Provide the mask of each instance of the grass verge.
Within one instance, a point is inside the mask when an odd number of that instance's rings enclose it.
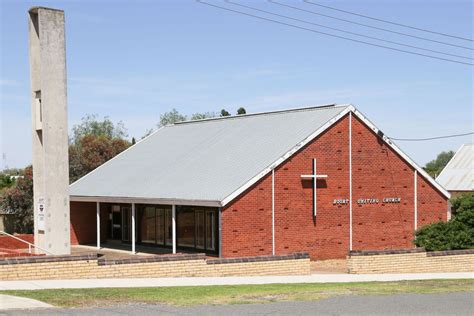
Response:
[[[127,303],[145,303],[166,304],[180,306],[229,304],[260,303],[283,301],[301,301],[316,300],[341,295],[388,295],[393,294],[416,293],[420,294],[474,291],[474,280],[432,280],[388,282],[340,283],[308,284],[281,284],[259,285],[209,286],[181,287],[135,288],[72,289],[48,290],[32,290],[0,291],[0,294],[6,294],[36,299],[59,307],[87,307],[122,304]]]

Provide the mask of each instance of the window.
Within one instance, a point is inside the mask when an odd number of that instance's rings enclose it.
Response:
[[[143,214],[141,218],[141,241],[145,243],[155,243],[156,241],[156,235],[155,208],[153,207],[145,207],[143,210]]]
[[[215,212],[213,211],[207,211],[206,214],[206,248],[209,250],[215,250]]]
[[[164,245],[165,240],[165,209],[161,208],[157,208],[156,211],[156,243],[160,245]]]
[[[35,111],[34,116],[35,114],[35,127],[37,131],[43,130],[42,129],[42,108],[41,95],[41,91],[39,90],[37,91],[35,91]]]
[[[178,246],[187,247],[195,247],[195,221],[194,210],[190,209],[180,209],[177,213],[177,236]]]
[[[196,220],[196,248],[200,249],[204,249],[205,247],[205,212],[201,210],[197,210],[195,214]]]
[[[217,208],[185,206],[178,206],[176,213],[176,229],[177,247],[192,248],[202,251],[208,251],[215,252],[218,244],[217,235]],[[139,236],[138,241],[143,243],[170,247],[173,245],[172,232],[172,210],[170,206],[158,205],[142,205],[137,208],[138,212],[137,231]],[[131,237],[131,208],[123,205],[116,214],[121,215],[121,232],[123,241],[130,241]]]

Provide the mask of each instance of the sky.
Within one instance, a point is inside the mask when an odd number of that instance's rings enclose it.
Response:
[[[30,109],[27,12],[31,6],[45,6],[65,10],[68,89],[68,123],[70,129],[89,113],[109,117],[113,122],[123,121],[130,137],[141,138],[148,129],[156,127],[160,114],[174,108],[185,114],[226,109],[232,113],[242,106],[250,113],[323,104],[352,103],[388,136],[396,138],[421,138],[469,132],[473,131],[473,67],[403,53],[330,37],[206,6],[193,0],[171,1],[106,1],[44,1],[0,0],[0,147],[3,158],[0,167],[23,167],[31,163],[31,116]],[[317,0],[339,8],[426,29],[473,38],[473,3],[469,0],[429,0],[391,1],[385,0],[337,1]],[[240,3],[311,22],[421,47],[472,57],[472,51],[375,30],[271,4],[263,0],[234,0]],[[462,143],[474,142],[471,136],[421,142],[396,141],[400,148],[422,166],[442,151],[458,149]],[[457,40],[377,22],[310,5],[298,0],[278,0],[301,8],[462,46],[472,47],[472,42]],[[274,17],[217,0],[208,0],[212,3],[270,18]],[[277,20],[338,35],[356,37],[281,18]]]

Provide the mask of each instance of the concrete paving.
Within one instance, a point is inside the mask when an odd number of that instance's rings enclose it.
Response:
[[[263,304],[209,305],[182,307],[153,304],[132,304],[117,306],[65,309],[21,310],[6,311],[5,315],[72,315],[138,315],[142,316],[153,315],[276,315],[431,315],[471,315],[474,308],[474,292],[462,292],[460,293],[426,294],[410,294],[383,296],[340,296],[316,301],[282,302]]]
[[[71,246],[71,254],[75,255],[84,254],[96,254],[100,255],[102,259],[112,260],[119,259],[131,259],[144,256],[172,255],[172,249],[153,246],[136,245],[136,252],[134,253],[131,252],[131,246],[117,241],[108,241],[108,243],[103,244],[99,250],[96,246],[86,245],[75,245]],[[197,252],[185,251],[180,251],[176,254],[196,253]],[[217,256],[211,256],[209,255],[205,257],[212,258],[217,258]]]
[[[17,281],[0,281],[0,290],[23,290],[46,289],[77,288],[96,288],[151,287],[188,286],[221,285],[258,284],[297,283],[335,283],[358,282],[383,281],[417,280],[440,279],[474,279],[474,273],[414,273],[412,274],[316,274],[297,276],[265,276],[243,277],[194,277],[172,278],[145,278],[123,279],[89,279],[67,280],[39,280]]]
[[[27,309],[48,308],[52,308],[53,306],[49,304],[39,301],[32,299],[26,298],[7,295],[0,295],[0,311],[6,310],[17,309]]]

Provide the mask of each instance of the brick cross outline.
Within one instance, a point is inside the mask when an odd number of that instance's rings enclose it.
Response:
[[[317,172],[316,166],[317,166],[316,162],[316,158],[313,158],[313,173],[308,175],[306,174],[301,175],[302,180],[303,179],[312,179],[313,181],[313,216],[316,217],[317,213],[317,179],[320,178],[326,178],[329,176],[325,175],[318,175]]]

